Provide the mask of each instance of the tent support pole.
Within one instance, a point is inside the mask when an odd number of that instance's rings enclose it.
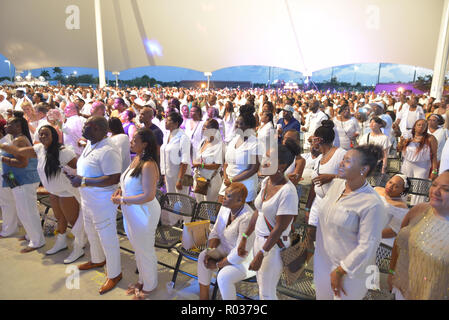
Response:
[[[433,76],[430,93],[431,96],[437,99],[441,99],[444,89],[445,73],[448,60],[449,48],[449,0],[445,0],[444,2],[442,15],[440,27],[440,30],[437,48],[434,65]]]
[[[102,88],[106,86],[105,75],[104,53],[103,46],[102,21],[101,23],[101,11],[100,0],[95,0],[95,20],[96,28],[97,50],[98,60],[99,82],[99,87]]]

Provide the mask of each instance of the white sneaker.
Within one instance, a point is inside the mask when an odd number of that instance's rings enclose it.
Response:
[[[58,234],[54,245],[51,249],[46,252],[47,255],[51,255],[56,253],[62,250],[67,249],[67,247],[66,234]]]
[[[84,256],[84,250],[81,248],[77,246],[75,246],[73,250],[69,256],[64,260],[64,264],[69,264],[74,262],[83,256]]]

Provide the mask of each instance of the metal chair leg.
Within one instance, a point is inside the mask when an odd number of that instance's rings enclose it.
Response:
[[[175,284],[177,276],[180,266],[183,256],[182,252],[181,254],[180,252],[179,254],[176,265],[174,271],[174,272],[172,279],[172,283],[174,289],[175,285]]]

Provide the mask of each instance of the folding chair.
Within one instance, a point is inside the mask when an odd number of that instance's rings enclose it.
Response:
[[[211,224],[215,223],[217,216],[221,207],[221,203],[208,201],[204,201],[197,204],[195,212],[193,216],[192,221],[203,220],[210,220]],[[173,288],[174,288],[178,272],[180,272],[193,278],[197,279],[197,276],[188,273],[180,270],[180,267],[183,257],[193,261],[198,261],[198,258],[201,251],[206,248],[199,248],[192,250],[185,249],[181,243],[175,247],[179,254],[177,262],[175,267],[174,272],[171,283]]]
[[[380,273],[387,274],[389,273],[390,262],[391,260],[392,248],[382,243],[381,242],[376,252],[376,264]],[[381,290],[380,288],[377,290],[369,289],[366,295],[363,300],[393,300],[393,295],[387,290]]]

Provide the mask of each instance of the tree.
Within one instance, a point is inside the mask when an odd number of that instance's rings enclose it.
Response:
[[[63,72],[61,68],[57,67],[55,67],[52,69],[54,74],[58,75],[62,75]]]
[[[50,75],[49,71],[48,71],[44,69],[43,71],[42,69],[40,76],[41,76],[47,79],[50,79],[51,76]]]

